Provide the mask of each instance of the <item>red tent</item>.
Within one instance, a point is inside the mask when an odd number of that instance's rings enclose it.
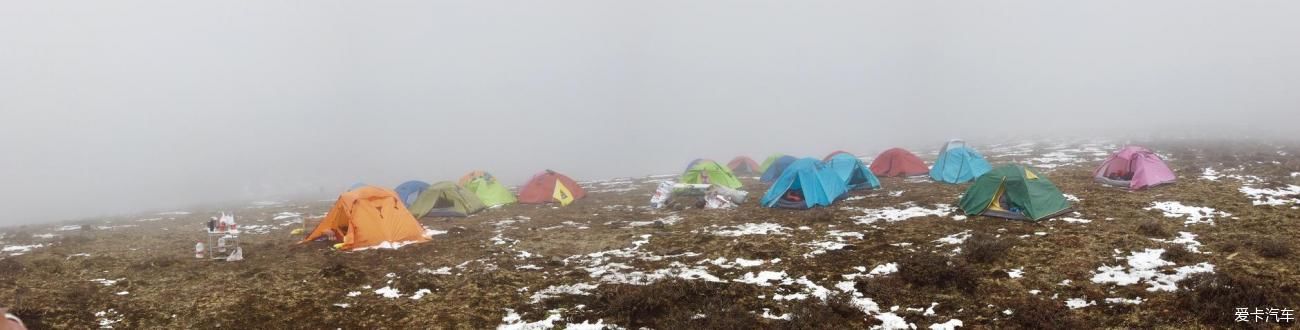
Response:
[[[750,158],[745,156],[738,156],[732,160],[727,164],[728,168],[735,174],[761,174],[760,166],[757,162]]]
[[[823,162],[829,161],[831,158],[839,154],[847,154],[853,156],[857,159],[856,155],[853,155],[853,154],[846,151],[840,150],[836,150],[824,157]]]
[[[572,200],[576,200],[584,198],[586,193],[574,180],[562,174],[549,170],[545,170],[544,172],[536,174],[524,185],[519,189],[518,198],[519,203],[530,204],[543,204],[553,202],[561,202],[555,198],[557,189],[555,185],[559,184],[572,195]]]
[[[899,148],[892,148],[883,152],[872,161],[870,168],[874,175],[885,177],[924,175],[929,173],[929,169],[922,160],[912,153],[906,150]]]

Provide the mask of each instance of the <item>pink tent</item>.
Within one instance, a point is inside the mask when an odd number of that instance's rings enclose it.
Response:
[[[1127,146],[1108,158],[1095,170],[1093,175],[1096,181],[1109,185],[1123,187],[1135,190],[1175,182],[1175,176],[1173,172],[1158,155],[1147,149],[1139,146]]]

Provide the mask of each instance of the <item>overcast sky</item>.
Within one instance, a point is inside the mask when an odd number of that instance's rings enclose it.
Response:
[[[741,153],[758,159],[774,151],[819,156],[837,148],[869,154],[894,145],[938,147],[947,138],[964,137],[977,147],[1011,136],[1107,137],[1140,132],[1213,137],[1247,133],[1257,136],[1294,134],[1300,108],[1300,1],[751,1],[32,1],[0,0],[0,183],[0,199],[10,209],[0,226],[308,193],[332,196],[357,181],[392,187],[405,179],[450,180],[474,168],[495,172],[512,186],[545,167],[568,173],[578,180],[675,172],[696,156],[724,161]]]

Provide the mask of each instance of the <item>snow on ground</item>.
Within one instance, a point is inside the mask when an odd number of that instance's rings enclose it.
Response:
[[[945,216],[954,210],[953,206],[946,204],[935,204],[933,209],[921,207],[912,202],[908,202],[901,204],[902,208],[889,207],[877,209],[867,209],[848,207],[840,208],[847,210],[860,210],[866,214],[849,218],[859,225],[867,225],[882,220],[889,222],[895,222],[905,220],[916,217],[933,216]]]
[[[748,272],[738,279],[732,280],[735,282],[745,283],[760,286],[770,286],[773,281],[780,285],[788,285],[793,283],[794,281],[790,279],[785,271],[761,271],[758,273]]]
[[[1116,285],[1123,286],[1144,282],[1149,285],[1147,291],[1175,291],[1177,287],[1176,283],[1192,274],[1201,273],[1213,273],[1214,265],[1204,262],[1194,265],[1170,268],[1174,263],[1161,259],[1164,249],[1146,249],[1141,252],[1133,252],[1127,257],[1119,257],[1115,259],[1126,260],[1127,266],[1099,266],[1091,280],[1095,283],[1112,283]]]
[[[1206,167],[1203,171],[1200,177],[1205,180],[1216,181],[1223,176],[1211,167]]]
[[[11,256],[15,256],[22,255],[35,249],[44,247],[44,244],[34,244],[30,245],[7,245],[2,248],[0,248],[0,252],[7,253]]]
[[[1199,247],[1203,245],[1196,240],[1197,235],[1189,232],[1179,232],[1177,238],[1170,240],[1152,238],[1153,241],[1165,243],[1178,244],[1184,245],[1189,252],[1200,253]]]
[[[962,321],[957,319],[951,319],[943,323],[939,323],[933,324],[928,328],[934,330],[954,330],[959,327],[963,327]]]
[[[1132,299],[1120,298],[1105,298],[1105,302],[1109,304],[1131,304],[1135,305],[1140,304],[1144,301],[1141,297],[1136,297]]]
[[[942,238],[937,239],[934,241],[940,243],[940,246],[945,245],[955,245],[962,244],[967,239],[971,236],[970,230],[966,230],[961,232],[946,236]]]
[[[737,237],[747,235],[788,235],[784,232],[791,229],[774,223],[746,223],[741,225],[722,227],[725,228],[713,232],[714,235],[732,237]]]
[[[1070,194],[1063,194],[1063,195],[1068,201],[1072,202],[1077,203],[1081,201],[1081,199],[1074,195]]]
[[[1023,277],[1024,271],[1022,266],[1021,268],[1018,268],[1005,271],[1008,275],[1008,277],[1013,279],[1015,278],[1019,278]]]
[[[1076,309],[1085,307],[1090,306],[1095,306],[1097,302],[1093,301],[1087,301],[1083,298],[1069,298],[1065,303],[1068,308],[1072,309]]]
[[[1185,218],[1184,224],[1188,225],[1200,223],[1214,224],[1213,220],[1217,217],[1230,217],[1232,214],[1207,207],[1188,206],[1176,201],[1168,201],[1166,202],[1153,202],[1151,207],[1145,208],[1145,210],[1158,210],[1163,212],[1165,217],[1174,218]]]
[[[536,304],[546,299],[563,295],[590,295],[589,291],[597,288],[598,284],[580,283],[575,284],[561,285],[553,285],[542,290],[535,292],[531,297],[531,303]]]
[[[374,293],[383,297],[392,299],[401,297],[400,291],[397,289],[389,286],[385,286],[385,287],[375,290]]]
[[[763,308],[763,312],[760,316],[767,319],[786,320],[792,320],[792,314],[786,313],[781,315],[777,315],[771,314],[769,308]]]
[[[1243,184],[1238,190],[1252,200],[1253,205],[1260,206],[1284,206],[1300,204],[1300,186],[1294,185],[1288,185],[1284,187],[1274,188],[1257,188]]]
[[[113,328],[113,324],[115,324],[122,321],[123,316],[113,309],[109,309],[104,311],[97,312],[93,314],[96,318],[99,326],[102,329],[109,329]]]

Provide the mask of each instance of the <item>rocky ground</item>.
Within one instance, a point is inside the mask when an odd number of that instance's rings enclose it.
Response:
[[[756,201],[766,187],[747,177],[751,201],[731,210],[705,210],[683,203],[658,211],[646,207],[651,190],[672,175],[584,182],[590,196],[568,207],[511,205],[464,218],[420,220],[436,234],[431,242],[389,250],[338,252],[321,243],[299,245],[291,230],[318,222],[333,201],[284,201],[48,225],[0,228],[0,305],[10,306],[34,328],[496,328],[819,328],[1232,327],[1236,307],[1300,309],[1300,263],[1295,255],[1300,187],[1300,146],[1257,142],[1172,141],[1147,145],[1168,159],[1180,179],[1176,184],[1133,193],[1100,186],[1090,181],[1091,168],[1120,145],[1111,143],[1039,143],[976,145],[993,163],[1020,162],[1036,167],[1074,200],[1076,213],[1038,223],[963,216],[954,206],[967,185],[938,184],[922,179],[883,178],[883,189],[859,192],[829,208],[800,211],[762,208]],[[205,237],[200,225],[219,210],[236,211],[244,227],[245,261],[225,262],[194,259],[193,244]]]

